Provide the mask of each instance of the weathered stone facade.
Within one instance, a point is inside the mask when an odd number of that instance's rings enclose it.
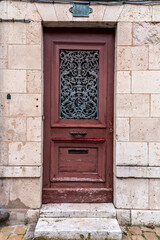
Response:
[[[42,120],[43,106],[43,26],[60,27],[114,27],[116,31],[115,54],[115,82],[114,94],[115,98],[114,119],[114,203],[117,210],[117,216],[120,223],[125,224],[147,224],[151,223],[159,224],[160,220],[160,123],[160,16],[160,5],[151,6],[129,5],[106,6],[102,5],[92,5],[93,13],[87,18],[74,18],[68,10],[73,4],[47,4],[16,1],[0,1],[0,14],[1,18],[31,19],[32,23],[8,22],[0,22],[0,145],[0,205],[9,208],[11,212],[11,221],[36,221],[41,203],[43,160],[43,124]],[[6,97],[8,93],[12,94],[9,101]]]

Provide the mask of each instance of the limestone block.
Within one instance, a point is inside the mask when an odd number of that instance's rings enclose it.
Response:
[[[160,14],[159,16],[160,9],[160,5],[154,5],[156,6],[152,6],[153,11],[152,12],[152,21],[155,22],[159,22],[160,20]]]
[[[116,207],[125,209],[126,208],[143,209],[148,208],[148,180],[146,179],[117,179],[116,182]]]
[[[36,167],[34,166],[30,167],[22,166],[0,166],[0,178],[39,178],[41,175],[41,171],[40,167]]]
[[[0,34],[0,43],[4,43],[3,44],[5,43],[5,45],[8,41],[8,35],[9,33],[6,26],[10,23],[7,24],[6,22],[1,22],[0,25],[0,33],[2,33],[4,34]],[[1,1],[0,4],[8,2],[6,1]],[[0,16],[2,16],[1,14]]]
[[[0,70],[0,91],[3,92],[26,92],[26,71],[24,70]]]
[[[147,23],[143,22],[145,23],[134,23],[133,26],[133,44],[137,45],[152,44],[158,44],[160,41],[160,24],[158,23]]]
[[[0,59],[0,69],[7,69],[8,65],[8,61],[4,59]]]
[[[10,115],[13,116],[41,116],[41,95],[39,94],[12,94],[12,99],[10,102]]]
[[[149,165],[152,166],[160,166],[160,143],[149,143]]]
[[[17,206],[17,209],[8,209],[8,210],[10,214],[10,215],[9,221],[6,222],[12,225],[19,224],[24,224],[25,217],[26,213],[26,209],[19,209],[21,208]]]
[[[1,131],[0,137],[0,141],[26,141],[26,119],[22,118],[11,118],[1,117],[0,120],[0,133]]]
[[[8,163],[8,143],[6,142],[0,142],[0,165],[7,165]]]
[[[138,117],[149,116],[149,95],[125,94],[118,94],[117,97],[117,116],[120,117]]]
[[[26,42],[26,25],[27,27],[26,23],[16,22],[13,23],[5,24],[5,31],[8,31],[8,43],[11,44],[25,44]]]
[[[156,179],[160,178],[160,167],[133,167],[135,166],[131,167],[132,166],[128,167],[124,166],[118,166],[120,167],[116,167],[116,171],[117,177],[122,178],[150,178],[154,179],[152,178],[158,178]]]
[[[132,23],[123,22],[119,22],[117,26],[117,45],[131,45],[132,43]]]
[[[34,178],[25,179],[21,178],[23,179],[12,179],[12,181],[10,183],[10,198],[9,207],[16,208],[17,208],[18,205],[18,208],[39,208],[41,204],[41,183],[40,179],[32,179]]]
[[[8,67],[11,69],[41,69],[41,47],[38,45],[9,45],[8,48]]]
[[[30,93],[41,93],[42,89],[40,88],[42,88],[41,84],[42,86],[41,77],[41,71],[32,70],[28,70],[27,73],[27,91]]]
[[[0,58],[3,58],[1,59],[6,58],[7,58],[7,45],[1,44],[0,45]]]
[[[104,239],[113,240],[113,239],[120,240],[122,239],[122,233],[120,228],[116,219],[106,218],[83,218],[77,217],[79,218],[72,217],[74,218],[39,218],[34,234],[34,239],[38,240],[39,239],[59,239],[63,240],[68,239],[66,240],[73,239],[80,239],[82,238],[87,239],[91,235],[93,240],[94,239],[100,240]]]
[[[31,117],[33,118],[28,118],[27,121],[27,140],[30,141],[41,141],[42,129],[42,121],[40,117],[39,118],[35,117]]]
[[[40,21],[41,19],[34,3],[29,2],[15,1],[9,1],[8,4],[8,18],[25,19],[23,18],[28,19],[30,19],[36,21]]]
[[[147,149],[147,143],[129,142],[117,142],[116,147],[116,164],[119,165],[146,165],[148,164]]]
[[[0,197],[1,195],[0,200],[0,204],[1,208],[3,206],[7,206],[9,201],[9,180],[7,179],[0,179]]]
[[[55,11],[54,4],[50,3],[52,4],[45,3],[47,4],[43,3],[37,3],[35,4],[36,6],[38,11],[41,18],[43,22],[52,22],[57,21],[57,17]]]
[[[72,6],[72,4],[65,4],[57,3],[55,4],[54,5],[55,13],[57,17],[57,19],[59,22],[64,21],[72,21],[72,14],[69,10]]]
[[[151,116],[154,117],[160,117],[160,94],[152,94],[151,97]]]
[[[57,203],[51,204],[53,203],[49,204],[43,204],[40,210],[40,214],[41,218],[87,218],[116,218],[116,210],[113,204],[111,203],[95,203],[97,204],[86,203],[80,204],[82,203]]]
[[[117,74],[117,93],[130,93],[130,89],[131,77],[131,72],[129,71],[118,71]]]
[[[1,18],[7,18],[8,10],[8,1],[1,1],[0,4],[0,14]]]
[[[160,45],[152,46],[153,45],[149,46],[149,69],[154,69],[155,71],[155,69],[159,70],[160,68],[160,57],[159,59],[160,53]]]
[[[148,67],[148,47],[146,46],[133,46],[131,47],[127,46],[125,47],[118,47],[117,52],[117,69],[120,70],[146,70]]]
[[[9,100],[6,99],[6,94],[0,93],[0,116],[8,116],[9,112]]]
[[[118,209],[116,210],[117,214],[117,219],[119,224],[122,225],[130,225],[131,223],[130,214],[130,210],[120,209]]]
[[[160,141],[160,118],[134,118],[132,119],[131,120],[131,129],[130,140],[133,141],[144,141],[149,142],[151,141],[156,142]]]
[[[158,211],[144,210],[131,210],[131,214],[132,224],[135,225],[147,225],[151,224],[155,225],[159,225],[160,219],[160,211],[156,210]]]
[[[77,28],[78,25],[78,27],[82,27],[82,24],[85,23],[85,26],[89,27],[88,26],[94,26],[94,22],[93,24],[94,20],[91,24],[92,25],[89,25],[89,18],[87,17],[74,17],[73,15],[72,20],[73,21],[68,23],[68,27],[74,27],[75,24]],[[59,23],[60,25],[60,22]],[[63,25],[63,22],[62,23]]]
[[[116,139],[119,141],[129,141],[129,118],[117,118],[116,123]]]
[[[0,25],[0,32],[4,33],[0,35],[0,43],[7,44],[5,43],[14,44],[25,44],[26,42],[26,28],[27,24],[22,22],[2,22]]]
[[[28,223],[37,223],[39,216],[39,210],[38,209],[34,210],[32,209],[28,209],[30,210],[27,210],[25,218],[27,219]]]
[[[132,74],[132,92],[135,93],[160,93],[160,81],[159,83],[160,76],[160,72],[158,71],[133,71]]]
[[[152,7],[148,6],[136,5],[125,5],[122,11],[118,20],[120,21],[133,22],[131,21],[136,22],[140,22],[149,21],[151,20],[152,12]]]
[[[124,7],[125,6],[120,5],[117,5],[113,6],[107,6],[105,7],[106,9],[104,13],[103,21],[108,22],[117,22],[119,18],[120,14],[122,11]]]
[[[160,179],[153,179],[149,181],[149,187],[150,191],[149,196],[150,205],[150,209],[160,209]]]
[[[37,142],[12,142],[14,143],[9,143],[9,165],[40,165],[41,163],[41,143]]]
[[[93,11],[89,16],[88,21],[96,21],[94,22],[101,21],[102,23],[103,19],[104,13],[106,9],[106,6],[102,5],[91,5],[93,6],[89,6],[91,7]]]
[[[31,22],[31,23],[27,25],[27,34],[26,36],[27,40],[27,44],[35,44],[40,45],[42,40],[42,29],[41,22]]]

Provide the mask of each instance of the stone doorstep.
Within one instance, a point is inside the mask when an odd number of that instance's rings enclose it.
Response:
[[[109,203],[63,203],[59,204],[43,204],[40,213],[40,217],[37,224],[34,235],[35,238],[54,239],[86,239],[90,239],[99,240],[97,239],[105,240],[109,239],[120,240],[122,236],[121,230],[118,223],[116,219],[116,210],[113,204]]]
[[[41,209],[40,212],[40,217],[43,218],[57,218],[61,217],[66,218],[70,217],[79,218],[116,218],[116,210],[113,204],[111,203],[96,203],[92,204],[86,203],[63,203],[59,204],[43,204]]]
[[[35,239],[52,239],[58,240],[56,239],[77,240],[85,240],[89,239],[100,240],[120,240],[122,239],[122,235],[121,230],[118,223],[116,219],[100,218],[39,218],[35,231],[34,236]]]

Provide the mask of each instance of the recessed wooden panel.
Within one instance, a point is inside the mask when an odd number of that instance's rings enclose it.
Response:
[[[67,172],[71,174],[78,173],[96,173],[97,169],[97,163],[98,149],[96,148],[89,148],[85,147],[79,148],[75,146],[74,148],[59,148],[59,157],[58,155],[59,161],[59,171],[60,173]]]
[[[44,150],[43,203],[56,202],[112,202],[113,184],[113,133],[109,130],[113,128],[113,84],[114,42],[114,29],[74,29],[65,28],[57,29],[45,28],[44,33],[44,112],[45,116],[44,127]]]
[[[52,142],[51,153],[51,180],[53,183],[58,181],[63,182],[69,181],[74,182],[84,181],[89,182],[104,182],[105,172],[105,158],[104,153],[105,147],[103,143],[85,143],[70,142],[66,143],[65,141]]]
[[[94,42],[93,39],[89,39],[84,43],[79,41],[79,38],[73,42],[55,39],[52,43],[51,49],[54,57],[52,61],[53,63],[52,67],[53,75],[53,80],[51,83],[51,126],[54,127],[67,127],[65,126],[72,127],[70,126],[77,127],[85,127],[83,126],[92,127],[106,127],[106,121],[104,113],[106,109],[106,101],[102,98],[106,95],[105,91],[107,88],[107,82],[101,80],[107,77],[107,67],[101,68],[100,66],[104,65],[104,61],[105,57],[104,51],[107,55],[107,49],[106,42],[101,40]],[[80,117],[75,118],[75,117],[71,118],[71,113],[67,115],[66,113],[66,118],[61,118],[61,111],[62,105],[61,107],[62,102],[61,97],[62,96],[61,91],[68,97],[70,95],[68,89],[69,88],[62,89],[62,82],[65,78],[62,81],[61,70],[60,72],[61,64],[60,59],[61,51],[64,50],[72,50],[77,51],[79,48],[79,51],[97,51],[99,56],[98,63],[98,68],[97,72],[90,72],[94,75],[89,77],[84,79],[88,82],[90,78],[91,85],[87,87],[89,88],[93,87],[93,77],[97,73],[96,80],[97,86],[93,89],[97,91],[94,101],[94,105],[95,103],[98,112],[95,116],[96,120],[92,117],[87,118],[87,114],[84,119],[84,114],[82,111],[85,107],[82,108],[81,111]],[[81,93],[83,95],[83,102],[84,100],[83,106],[88,101],[87,94],[90,92],[86,93],[83,89],[83,94]],[[67,79],[70,86],[73,78],[71,75],[70,79],[65,75],[69,74],[67,70],[67,65],[64,74]],[[77,97],[78,93],[74,94],[74,89],[71,95],[73,99]],[[64,105],[68,106],[69,99],[67,97],[66,102]],[[84,87],[82,85],[78,84],[80,88]],[[70,111],[73,112],[71,105],[70,107]],[[70,104],[74,104],[74,102],[70,101]],[[78,81],[76,78],[74,82]],[[91,108],[87,106],[87,110],[88,109]],[[82,81],[81,77],[78,78]],[[86,95],[86,100],[84,97]],[[77,78],[77,76],[74,77]],[[76,106],[73,107],[76,108]]]

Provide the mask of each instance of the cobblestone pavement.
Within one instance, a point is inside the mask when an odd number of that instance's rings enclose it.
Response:
[[[152,226],[148,227],[140,226],[129,226],[131,227],[126,226],[124,227],[122,227],[123,236],[123,240],[160,240],[160,227],[156,227]],[[33,238],[34,231],[35,227],[35,224],[30,224],[26,226],[25,225],[9,226],[0,226],[0,240],[32,240]]]
[[[9,226],[0,226],[0,240],[32,240],[33,238],[34,231],[35,229],[35,224],[28,224],[27,226],[23,225]]]
[[[123,236],[123,240],[160,240],[160,227],[148,226],[150,227],[138,226],[132,226],[128,227],[128,226],[126,227],[122,227]]]

